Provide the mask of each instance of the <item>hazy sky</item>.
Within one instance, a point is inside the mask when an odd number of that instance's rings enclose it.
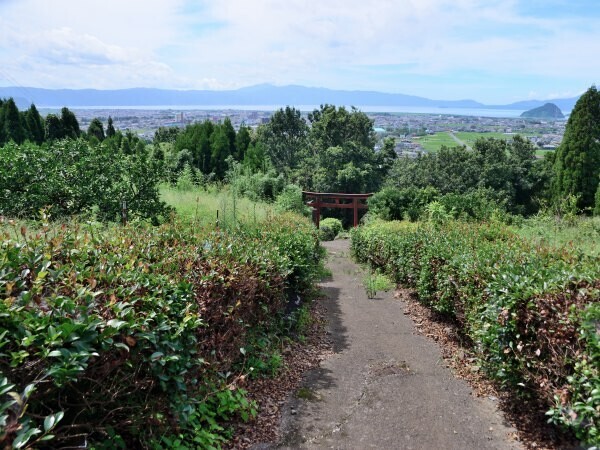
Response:
[[[442,99],[469,98],[488,103],[504,103],[531,98],[543,99],[575,96],[600,80],[600,0],[224,0],[216,1],[170,0],[0,0],[0,86],[27,86],[53,88],[107,88],[152,87],[198,89],[231,89],[260,83],[295,84],[342,89],[396,92]]]

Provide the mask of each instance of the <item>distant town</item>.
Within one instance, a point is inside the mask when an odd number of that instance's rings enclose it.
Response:
[[[539,149],[538,156],[549,150],[554,150],[561,142],[566,124],[565,120],[483,117],[448,114],[376,113],[366,113],[374,122],[374,128],[380,139],[379,146],[385,137],[395,137],[397,154],[414,157],[421,153],[436,150],[436,140],[442,145],[466,145],[470,144],[460,138],[467,133],[476,137],[481,134],[509,139],[512,135],[519,134],[531,140]],[[73,109],[81,126],[85,130],[93,118],[98,118],[105,124],[110,115],[117,129],[132,131],[148,142],[152,141],[155,131],[161,127],[184,127],[190,124],[207,120],[217,123],[229,117],[236,130],[242,124],[255,128],[269,121],[273,111],[238,110],[230,109],[200,110],[180,110],[164,109],[160,110],[128,109]],[[43,115],[53,110],[42,110]],[[303,112],[304,117],[309,113]]]

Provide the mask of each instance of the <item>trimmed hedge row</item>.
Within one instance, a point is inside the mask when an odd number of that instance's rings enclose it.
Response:
[[[191,230],[188,226],[170,224],[155,228],[146,226],[102,229],[84,226],[50,229],[46,224],[37,233],[5,227],[0,247],[0,443],[19,448],[27,445],[78,446],[86,442],[98,448],[109,439],[115,447],[168,447],[177,444],[203,448],[218,445],[228,436],[223,424],[236,415],[246,418],[255,411],[230,373],[249,370],[243,364],[250,356],[245,349],[255,334],[281,331],[287,293],[305,288],[313,282],[322,258],[317,233],[310,223],[296,216],[286,215],[230,232],[210,230]]]
[[[383,270],[398,283],[414,288],[420,300],[431,308],[456,320],[463,332],[471,338],[480,357],[482,366],[489,375],[516,389],[523,395],[535,395],[546,403],[550,420],[573,429],[577,437],[588,443],[598,445],[600,439],[600,259],[577,254],[570,250],[558,250],[540,246],[534,246],[498,224],[471,224],[452,222],[442,227],[402,222],[378,222],[352,231],[352,250],[358,260]]]

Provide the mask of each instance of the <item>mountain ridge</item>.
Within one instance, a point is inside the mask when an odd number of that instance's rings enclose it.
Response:
[[[125,106],[187,106],[200,105],[204,106],[255,105],[315,105],[327,103],[339,105],[354,105],[358,107],[375,106],[461,108],[500,109],[526,110],[541,106],[550,101],[566,111],[570,111],[579,97],[548,100],[526,100],[503,105],[487,105],[471,99],[455,100],[437,100],[407,94],[357,90],[340,90],[318,87],[309,87],[298,85],[275,86],[270,84],[260,84],[232,90],[180,90],[153,88],[135,88],[104,90],[92,89],[51,89],[28,87],[0,87],[0,98],[17,97],[30,103],[35,103],[38,108],[67,106],[74,108],[78,107]]]

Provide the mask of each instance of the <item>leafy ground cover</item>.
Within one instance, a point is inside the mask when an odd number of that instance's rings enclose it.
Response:
[[[549,420],[574,431],[578,438],[592,445],[600,444],[600,341],[597,330],[600,319],[600,261],[598,257],[584,254],[573,248],[555,248],[521,238],[505,226],[496,223],[470,224],[455,222],[434,225],[399,222],[377,222],[352,232],[352,250],[357,259],[385,272],[398,283],[414,288],[421,302],[442,315],[456,322],[477,353],[482,367],[488,375],[514,391],[517,396],[539,399],[546,407]]]
[[[0,443],[18,448],[33,446],[65,447],[86,445],[101,449],[109,439],[113,448],[216,448],[230,436],[228,422],[235,418],[247,420],[257,412],[240,387],[245,377],[276,371],[278,360],[269,343],[282,340],[304,317],[288,309],[289,294],[306,290],[318,273],[322,256],[316,231],[309,222],[295,215],[285,215],[225,228],[190,226],[188,222],[175,222],[156,227],[141,224],[119,227],[102,228],[92,224],[55,226],[41,224],[33,232],[22,225],[4,223],[0,248]]]

